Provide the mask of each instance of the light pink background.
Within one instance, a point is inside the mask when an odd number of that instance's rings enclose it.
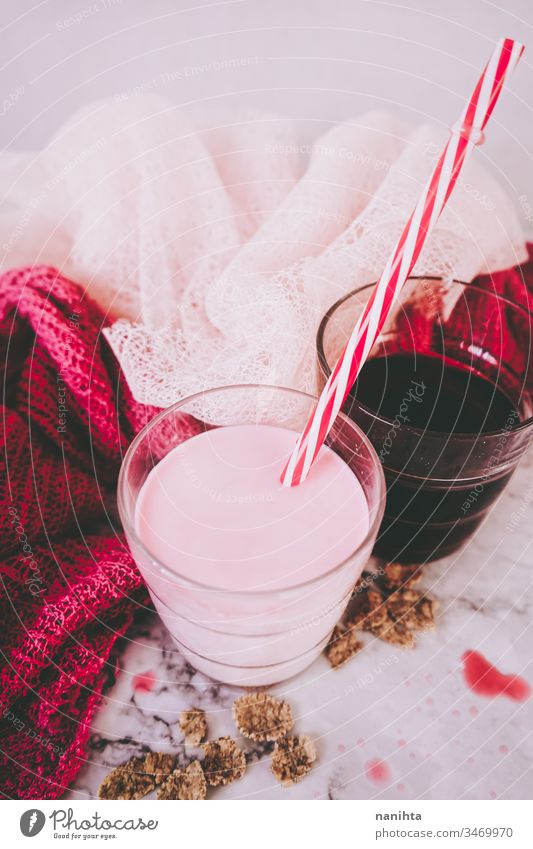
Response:
[[[490,127],[490,137],[480,155],[492,165],[516,200],[524,194],[533,207],[533,117],[533,8],[530,0],[507,0],[499,4],[478,0],[308,0],[238,0],[210,3],[191,0],[97,0],[3,0],[0,39],[0,144],[25,148],[41,145],[69,114],[82,103],[139,86],[184,105],[251,106],[282,112],[302,121],[302,136],[308,139],[328,124],[375,107],[394,108],[416,122],[446,123],[453,120],[498,35],[509,35],[523,40],[530,46]],[[533,231],[523,211],[524,225]]]

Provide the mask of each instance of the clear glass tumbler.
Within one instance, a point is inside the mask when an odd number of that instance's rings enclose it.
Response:
[[[368,532],[358,548],[343,562],[332,562],[330,568],[317,578],[278,590],[232,591],[194,581],[180,575],[180,562],[160,563],[138,537],[135,527],[135,511],[139,492],[150,471],[174,448],[184,440],[215,426],[268,424],[293,429],[296,435],[303,427],[316,400],[312,396],[286,388],[243,385],[211,389],[181,401],[155,417],[134,439],[124,458],[118,482],[118,507],[128,542],[158,612],[181,652],[193,666],[215,679],[230,684],[248,686],[268,685],[285,679],[304,669],[320,654],[348,602],[354,586],[369,558],[382,517],[385,498],[385,485],[381,465],[369,440],[355,423],[343,415],[338,416],[327,443],[344,461],[358,478],[366,498],[369,514]],[[185,437],[183,424],[185,417],[191,424]]]
[[[383,465],[387,487],[387,501],[383,523],[377,538],[375,553],[387,559],[408,563],[421,563],[449,555],[460,548],[478,527],[509,480],[533,436],[533,377],[532,346],[533,314],[487,286],[429,277],[412,277],[406,282],[343,408],[371,439]],[[323,380],[327,378],[376,284],[356,289],[334,304],[323,318],[317,336],[317,352]]]

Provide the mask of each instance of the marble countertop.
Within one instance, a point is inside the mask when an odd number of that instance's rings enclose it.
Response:
[[[422,633],[414,650],[404,650],[365,635],[366,649],[338,670],[332,670],[323,656],[301,675],[271,689],[292,703],[298,733],[311,735],[319,756],[310,774],[299,784],[283,789],[271,774],[268,746],[242,743],[249,753],[247,774],[238,782],[210,791],[209,797],[224,799],[530,799],[533,795],[533,698],[517,702],[504,695],[492,699],[473,693],[464,682],[462,658],[465,650],[476,649],[503,672],[517,674],[533,684],[533,455],[531,451],[482,527],[461,553],[426,567],[422,586],[440,601],[435,632]],[[181,656],[155,614],[136,627],[121,658],[121,673],[106,694],[93,722],[85,763],[67,799],[95,798],[99,784],[110,768],[149,748],[178,753],[185,764],[195,752],[186,748],[177,721],[181,710],[198,705],[206,711],[210,738],[236,733],[230,709],[240,690],[215,683],[193,669]]]

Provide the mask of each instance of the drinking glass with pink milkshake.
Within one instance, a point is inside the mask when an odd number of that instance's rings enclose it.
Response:
[[[155,417],[135,438],[126,454],[119,477],[118,504],[127,539],[157,610],[184,657],[199,670],[222,682],[245,686],[269,685],[287,678],[306,668],[323,650],[370,555],[383,514],[385,489],[382,466],[368,439],[353,421],[340,414],[304,485],[285,488],[280,482],[280,473],[316,401],[311,395],[279,387],[244,385],[208,390],[181,401]],[[195,427],[184,437],[183,420],[192,415]]]

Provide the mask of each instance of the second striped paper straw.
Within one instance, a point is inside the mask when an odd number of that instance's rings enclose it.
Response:
[[[281,482],[286,486],[294,486],[304,481],[383,325],[401,288],[411,272],[430,232],[450,197],[468,152],[483,140],[483,132],[501,92],[505,80],[512,72],[523,52],[524,46],[508,37],[499,41],[442,153],[430,178],[388,261],[377,285],[357,323],[344,350],[336,364],[281,476]]]

